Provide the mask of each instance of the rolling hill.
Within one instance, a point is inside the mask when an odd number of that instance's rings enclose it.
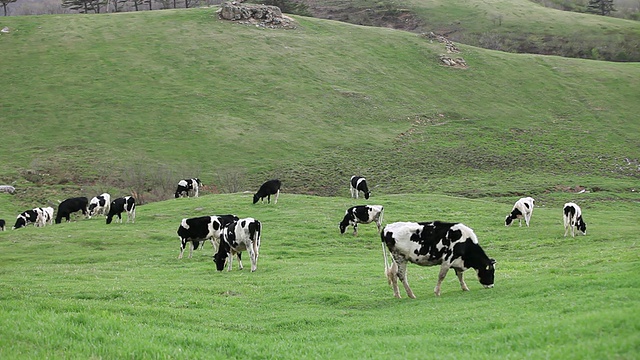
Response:
[[[354,174],[365,175],[377,193],[424,192],[453,194],[474,197],[510,197],[526,193],[555,199],[553,193],[586,188],[602,196],[637,200],[640,151],[640,91],[640,65],[636,63],[612,63],[534,55],[509,54],[457,44],[466,63],[466,70],[443,66],[438,57],[446,52],[443,44],[415,34],[383,28],[373,28],[298,16],[296,30],[271,29],[219,20],[213,8],[196,9],[78,16],[72,15],[10,17],[3,20],[11,32],[0,37],[4,62],[0,75],[5,91],[0,92],[0,120],[4,125],[0,156],[0,181],[15,184],[20,190],[14,201],[22,206],[56,200],[66,195],[110,189],[146,193],[149,200],[167,198],[180,177],[200,176],[211,192],[253,190],[267,177],[281,177],[285,191],[321,195],[347,195],[347,179]]]

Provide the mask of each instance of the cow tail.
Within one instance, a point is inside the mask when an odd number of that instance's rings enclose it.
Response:
[[[384,228],[381,234],[381,241],[383,253],[384,261],[384,271],[388,281],[389,285],[392,285],[393,279],[397,274],[397,265],[395,261],[391,255],[391,261],[389,261],[388,256],[386,250],[386,243],[384,233]]]

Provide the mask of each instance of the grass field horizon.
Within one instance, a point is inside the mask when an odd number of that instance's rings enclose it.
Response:
[[[409,265],[407,276],[418,299],[395,299],[384,275],[380,239],[374,224],[359,226],[359,236],[340,235],[337,227],[346,207],[359,203],[356,199],[282,194],[277,205],[251,204],[251,193],[213,195],[157,202],[139,207],[135,224],[104,224],[104,218],[80,219],[65,224],[0,233],[0,319],[0,356],[4,358],[341,358],[429,358],[436,347],[439,357],[511,358],[632,359],[638,355],[639,294],[637,224],[637,204],[620,209],[609,204],[583,209],[588,228],[587,236],[563,237],[560,208],[540,204],[534,211],[530,227],[505,227],[503,221],[511,206],[490,201],[424,194],[382,195],[367,202],[385,205],[385,224],[396,221],[458,220],[473,228],[488,255],[497,259],[496,288],[484,290],[471,270],[465,273],[470,292],[462,292],[453,272],[446,277],[440,298],[433,294],[438,268]],[[263,224],[261,255],[256,273],[250,273],[245,253],[245,270],[215,272],[210,243],[195,251],[192,259],[178,260],[179,242],[175,232],[181,218],[216,213],[234,213],[259,219]]]

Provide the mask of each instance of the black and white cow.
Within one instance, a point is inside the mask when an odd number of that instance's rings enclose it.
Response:
[[[529,225],[532,214],[533,208],[534,208],[535,200],[531,197],[525,197],[518,200],[514,205],[511,213],[506,216],[505,221],[505,226],[510,226],[515,219],[519,219],[519,226],[522,226],[522,220],[524,217],[527,228]]]
[[[190,179],[184,179],[179,181],[175,194],[175,198],[183,197],[184,196],[189,197],[189,191],[193,191],[195,197],[199,197],[199,188],[203,185],[199,178],[192,178]]]
[[[431,266],[440,265],[440,269],[437,284],[434,290],[435,295],[439,296],[441,292],[441,284],[450,268],[454,269],[463,291],[468,291],[469,289],[464,281],[463,272],[468,269],[473,268],[477,273],[480,283],[486,288],[492,288],[494,284],[495,260],[488,257],[478,243],[477,237],[472,229],[460,223],[448,223],[437,221],[433,222],[398,222],[386,225],[382,231],[381,236],[385,266],[385,273],[396,297],[400,298],[397,279],[401,280],[409,298],[416,298],[408,284],[406,269],[408,262],[423,266]],[[385,248],[390,251],[392,260],[390,266]]]
[[[192,218],[183,218],[177,232],[181,242],[178,259],[182,259],[187,242],[191,243],[189,258],[192,257],[193,250],[197,249],[201,243],[209,239],[211,242],[215,253],[220,242],[220,234],[224,226],[229,223],[239,220],[238,216],[232,215],[216,215],[212,216],[204,216]]]
[[[5,231],[6,229],[6,221],[4,219],[0,219],[0,231]]]
[[[44,226],[48,223],[50,225],[52,225],[54,220],[53,217],[54,213],[54,209],[51,207],[46,207],[44,208],[38,208],[41,210],[42,214],[38,224],[40,226]]]
[[[353,226],[354,232],[354,236],[357,236],[357,226],[359,223],[368,224],[372,222],[376,223],[379,233],[382,227],[383,215],[383,206],[379,205],[357,205],[359,206],[354,206],[346,210],[345,215],[339,226],[341,235],[345,233],[347,226]]]
[[[586,235],[586,224],[583,219],[581,209],[578,205],[572,202],[570,202],[563,205],[563,219],[565,231],[564,236],[565,238],[570,228],[572,237],[575,237],[575,229],[579,230],[584,235]]]
[[[281,185],[281,181],[278,179],[269,180],[262,184],[257,192],[253,197],[253,204],[257,204],[258,200],[263,201],[264,197],[267,197],[269,204],[270,202],[270,196],[275,195],[274,203],[276,204],[279,196]]]
[[[109,212],[110,208],[111,200],[110,194],[104,192],[103,194],[93,197],[89,203],[88,212],[90,218],[95,215],[101,214],[106,216]]]
[[[106,218],[106,224],[110,224],[112,221],[114,216],[117,216],[120,223],[122,223],[121,213],[126,212],[127,214],[127,223],[131,222],[135,224],[135,211],[136,207],[135,202],[135,198],[131,196],[124,197],[118,198],[111,202],[109,211]]]
[[[12,229],[18,229],[26,226],[32,223],[36,226],[40,226],[43,222],[44,216],[43,212],[41,208],[35,208],[30,210],[27,210],[21,213],[16,217],[16,221]]]
[[[78,211],[82,211],[82,213],[85,217],[89,214],[87,213],[88,199],[85,197],[77,197],[73,198],[70,198],[63,201],[58,205],[58,211],[56,216],[55,223],[57,224],[61,223],[63,217],[68,223],[70,220],[70,214]]]
[[[370,195],[370,192],[367,185],[366,179],[363,177],[353,175],[350,180],[350,187],[351,197],[358,199],[359,195],[359,191],[363,191],[365,199],[369,199]]]
[[[241,261],[240,253],[245,250],[249,252],[251,263],[251,272],[256,271],[259,254],[259,250],[261,239],[262,226],[260,222],[252,218],[244,218],[227,224],[223,229],[220,236],[220,245],[217,252],[214,256],[213,260],[218,271],[222,271],[228,257],[228,271],[232,270],[232,261],[234,253],[238,255],[239,265],[240,270],[243,268]]]

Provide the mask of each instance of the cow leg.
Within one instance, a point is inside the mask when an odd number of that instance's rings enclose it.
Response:
[[[231,271],[232,270],[232,266],[233,254],[234,256],[233,250],[229,250],[231,251],[227,254],[228,256],[228,267],[227,271]]]
[[[354,232],[353,235],[356,236],[358,235],[357,230],[357,223],[353,223]]]
[[[210,240],[212,244],[212,246],[214,250],[214,255],[217,251],[217,246],[213,237],[211,237]]]
[[[277,190],[276,194],[275,195],[275,199],[274,204],[277,204],[278,199],[280,191],[281,190]]]
[[[268,200],[268,204],[270,204],[270,194],[267,195]]]
[[[256,254],[254,246],[255,242],[252,241],[247,247],[247,250],[249,254],[251,263],[251,272],[252,272],[256,271],[257,267],[257,254]]]
[[[408,280],[406,275],[406,271],[407,265],[406,261],[402,260],[401,262],[396,261],[397,264],[398,262],[397,271],[397,278],[400,279],[404,287],[408,297],[412,298],[416,298],[410,287],[408,283]],[[394,291],[394,296],[397,291],[399,291],[397,289],[397,282]],[[399,298],[399,292],[398,292],[398,296],[395,296]]]
[[[178,259],[182,259],[184,250],[186,246],[186,240],[181,238],[180,237],[181,242],[180,249],[180,253],[178,257]]]
[[[194,242],[192,241],[190,241],[191,247],[190,245],[189,259],[193,258],[192,257],[192,255],[194,248]]]
[[[463,291],[469,291],[469,289],[464,280],[463,275],[464,275],[463,271],[458,269],[454,269],[457,277],[458,277],[461,287]]]
[[[434,292],[436,296],[440,296],[441,289],[441,285],[446,276],[447,273],[449,269],[449,265],[442,264],[439,274],[437,284],[435,288],[434,287]]]
[[[239,269],[241,270],[243,269],[243,265],[241,259],[241,252],[237,252],[236,255],[238,259],[239,265]]]

